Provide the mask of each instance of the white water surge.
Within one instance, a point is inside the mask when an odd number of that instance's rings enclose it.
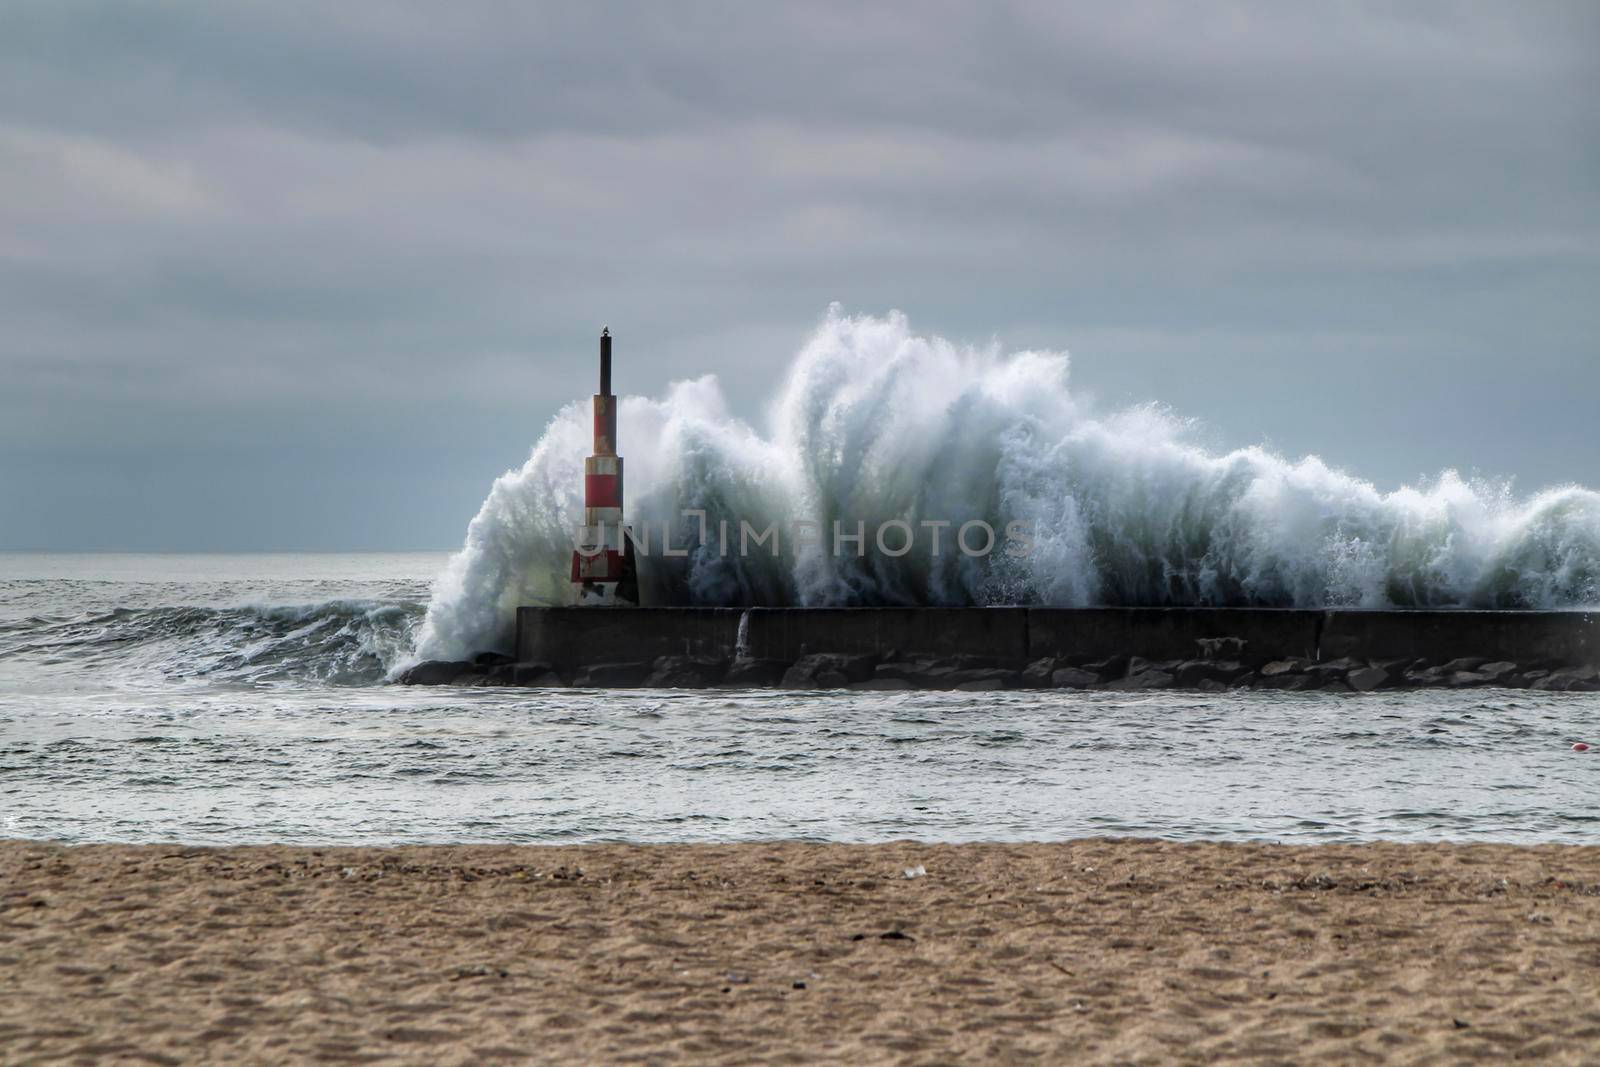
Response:
[[[714,377],[675,384],[662,399],[623,397],[618,421],[630,524],[650,524],[653,553],[641,562],[648,597],[703,605],[966,605],[1011,604],[1564,608],[1600,604],[1600,492],[1566,486],[1520,500],[1502,486],[1470,484],[1448,471],[1434,483],[1386,493],[1313,457],[1293,462],[1256,447],[1216,455],[1189,442],[1187,422],[1150,406],[1097,415],[1071,397],[1066,353],[969,349],[912,334],[904,315],[846,317],[835,306],[795,359],[764,433],[731,417]],[[573,532],[582,519],[581,471],[592,440],[587,400],[558,412],[522,468],[500,477],[469,527],[465,544],[436,583],[416,649],[419,658],[460,658],[481,650],[509,648],[516,605],[566,603]],[[1028,524],[1035,545],[1027,555],[967,556],[952,545],[955,529],[976,518],[999,532],[1015,521]],[[894,558],[876,549],[872,532],[888,520],[904,520],[916,533],[911,552]],[[711,537],[679,559],[661,556],[662,522],[672,526],[674,547],[698,540],[700,523],[681,514],[703,509]],[[740,554],[739,523],[780,529],[781,555],[753,544]],[[833,552],[834,522],[848,535],[865,523],[864,555],[851,543]],[[799,547],[792,536],[794,522],[814,522],[822,543]],[[937,555],[924,520],[950,522]],[[724,519],[731,530],[726,556],[717,540]],[[898,552],[903,535],[890,531],[885,541]]]

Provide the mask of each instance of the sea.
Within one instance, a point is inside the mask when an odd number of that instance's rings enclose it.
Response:
[[[1593,842],[1600,838],[1600,755],[1574,753],[1574,741],[1600,742],[1600,695],[1487,690],[1328,694],[1309,693],[847,692],[431,688],[391,685],[389,672],[410,658],[448,554],[0,554],[0,837],[76,842],[383,844],[406,842],[719,842],[791,839],[842,841],[1027,841],[1133,835],[1181,840]]]

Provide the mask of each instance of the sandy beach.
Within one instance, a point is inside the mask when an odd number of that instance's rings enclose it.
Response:
[[[0,1057],[5,1063],[378,1062],[1081,1062],[1085,1063],[1530,1060],[1579,1064],[1600,1057],[1600,848],[1365,844],[1307,847],[1090,840],[1046,845],[813,845],[356,848],[0,845]]]

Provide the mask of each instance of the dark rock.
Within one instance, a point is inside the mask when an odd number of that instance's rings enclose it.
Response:
[[[1291,691],[1303,691],[1313,689],[1318,686],[1320,679],[1309,673],[1312,665],[1304,659],[1289,659],[1270,662],[1262,667],[1259,672],[1259,680],[1256,684],[1258,688]]]
[[[1260,677],[1258,673],[1252,670],[1234,679],[1230,684],[1230,688],[1238,689],[1245,688],[1253,688],[1260,682]]]
[[[1127,677],[1105,684],[1104,689],[1119,691],[1141,691],[1173,688],[1174,682],[1173,675],[1165,671],[1151,669],[1129,674]]]
[[[477,654],[471,661],[473,666],[483,668],[490,668],[510,664],[514,661],[512,656],[502,653],[490,651]]]
[[[1185,688],[1198,688],[1201,682],[1214,680],[1210,669],[1214,661],[1203,659],[1182,661],[1172,670],[1176,685]]]
[[[783,689],[820,689],[843,688],[851,684],[847,675],[826,666],[805,665],[797,664],[787,668],[779,684]]]
[[[741,658],[733,661],[719,684],[719,688],[772,688],[780,683],[789,665],[782,660],[768,659]]]
[[[1122,677],[1130,677],[1153,669],[1157,669],[1155,663],[1139,656],[1130,656]]]
[[[513,684],[512,680],[514,669],[514,665],[508,662],[493,665],[482,671],[482,678],[473,684],[481,686],[508,686]]]
[[[517,686],[548,688],[555,687],[564,687],[565,683],[548,662],[516,663],[511,667],[511,684]]]
[[[878,688],[953,689],[967,681],[985,681],[1000,677],[1008,685],[1015,685],[1019,677],[1018,672],[997,667],[969,667],[958,669],[947,662],[937,662],[923,661],[878,664],[868,681],[903,681],[904,686],[878,686]],[[850,689],[867,687],[851,679]]]
[[[984,691],[1009,687],[1016,684],[1020,679],[1019,672],[997,668],[958,669],[943,678],[944,683],[953,688],[969,691]],[[972,687],[983,687],[978,690]]]
[[[973,670],[995,668],[1000,665],[999,660],[991,656],[957,655],[940,661],[942,665],[947,665],[959,670]]]
[[[726,672],[726,662],[718,659],[684,656],[661,656],[654,661],[652,672],[644,683],[647,688],[705,688],[715,685]]]
[[[573,686],[581,688],[636,688],[642,685],[652,672],[652,664],[645,662],[615,662],[590,665],[582,670],[573,681]]]
[[[792,666],[787,669],[779,683],[779,688],[808,690],[817,689],[844,688],[850,684],[846,675],[830,669],[809,670],[796,666]]]
[[[933,660],[924,660],[884,662],[877,664],[874,668],[872,680],[883,680],[904,681],[912,687],[932,687],[936,680],[954,672],[955,668],[937,665]]]
[[[1198,687],[1202,681],[1211,681],[1225,685],[1247,672],[1247,668],[1239,661],[1199,659],[1181,662],[1175,666],[1171,672],[1180,687]]]
[[[1259,673],[1263,681],[1275,678],[1305,673],[1312,666],[1308,661],[1301,659],[1274,660],[1261,667]]]
[[[1230,687],[1226,683],[1210,678],[1202,678],[1193,684],[1193,688],[1200,692],[1207,693],[1220,693],[1229,691]]]
[[[1477,673],[1484,676],[1490,685],[1508,685],[1519,671],[1519,665],[1509,661],[1495,661],[1484,664],[1477,669]]]
[[[1081,664],[1082,669],[1089,671],[1104,679],[1118,679],[1124,677],[1128,672],[1131,656],[1119,654],[1099,661]]]
[[[1055,657],[1045,657],[1030,663],[1021,675],[1020,683],[1023,687],[1034,688],[1047,688],[1051,686],[1052,675],[1061,665]]]
[[[1052,672],[1051,679],[1051,685],[1056,688],[1073,689],[1086,689],[1098,685],[1101,679],[1099,675],[1093,672],[1079,668],[1065,667]]]
[[[486,672],[473,669],[459,674],[448,684],[455,686],[468,687],[479,686],[487,684],[488,675]]]
[[[1366,668],[1366,662],[1347,657],[1314,663],[1309,669],[1311,673],[1324,683],[1336,680],[1343,680],[1351,671]]]
[[[1390,684],[1391,676],[1388,671],[1376,666],[1372,666],[1350,671],[1345,678],[1345,682],[1356,692],[1369,692],[1383,688]]]
[[[1247,675],[1255,674],[1243,661],[1232,661],[1223,660],[1210,663],[1211,677],[1231,683]]]
[[[1421,687],[1470,687],[1484,684],[1488,680],[1475,670],[1456,667],[1451,665],[1474,660],[1455,660],[1450,663],[1432,666],[1414,667],[1406,671],[1404,677],[1406,684]]]
[[[1446,676],[1459,672],[1468,672],[1475,671],[1481,666],[1488,661],[1484,658],[1474,657],[1465,657],[1452,660],[1442,665],[1439,669],[1441,673]]]
[[[875,655],[835,655],[833,659],[833,668],[846,675],[851,682],[871,680],[875,676],[875,667],[881,658]]]
[[[1349,671],[1336,668],[1326,668],[1320,665],[1307,672],[1307,676],[1313,680],[1313,688],[1325,688],[1336,683],[1346,684]]]
[[[472,671],[472,664],[468,661],[425,661],[407,669],[396,678],[397,684],[410,685],[452,685],[457,677]]]
[[[1530,688],[1542,691],[1567,692],[1585,692],[1600,691],[1600,671],[1593,667],[1583,667],[1556,670],[1532,683]]]
[[[784,688],[806,689],[841,688],[853,682],[866,681],[874,677],[875,657],[867,655],[809,654],[802,657],[786,671],[780,684]]]

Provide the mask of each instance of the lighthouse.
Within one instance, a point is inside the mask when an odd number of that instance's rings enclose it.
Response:
[[[579,606],[637,606],[639,598],[635,557],[630,530],[623,523],[623,459],[617,453],[617,401],[611,390],[612,339],[606,327],[600,337],[599,392],[593,396],[593,453],[584,462],[584,521],[575,544],[571,572]]]

